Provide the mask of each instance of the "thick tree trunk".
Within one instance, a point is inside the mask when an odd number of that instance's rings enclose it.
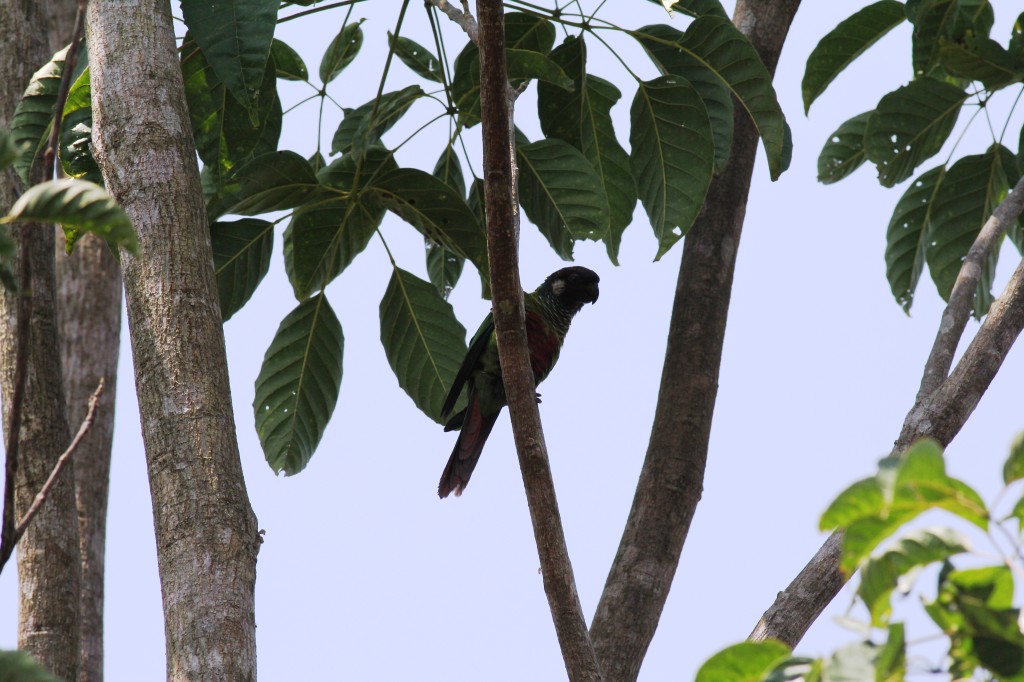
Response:
[[[66,471],[17,547],[19,583],[19,647],[30,652],[57,676],[73,681],[77,676],[79,651],[79,628],[78,605],[80,581],[78,534],[74,497],[73,475]],[[14,230],[29,237],[19,240],[19,248],[29,248],[32,274],[31,282],[20,283],[33,296],[32,319],[26,321],[31,331],[27,379],[19,441],[19,464],[15,480],[15,517],[21,518],[44,483],[69,438],[64,402],[55,313],[54,238],[51,226],[29,225]],[[3,36],[0,46],[0,127],[6,128],[33,72],[49,60],[53,51],[49,43],[50,3],[37,0],[10,0],[0,4],[0,24]],[[0,302],[0,379],[2,383],[4,424],[8,424],[15,368],[17,296],[5,291]],[[15,194],[6,177],[0,184],[0,206],[10,206]]]
[[[758,140],[756,129],[741,107],[737,106],[732,150],[727,168],[712,184],[701,215],[686,236],[670,326],[664,368],[651,438],[630,515],[590,629],[603,676],[610,680],[635,680],[658,623],[702,489],[732,283]],[[800,0],[738,0],[733,22],[748,36],[771,73],[774,69]]]
[[[168,678],[174,680],[254,680],[256,674],[254,597],[255,567],[260,538],[243,479],[235,433],[222,328],[207,224],[168,0],[91,0],[87,20],[92,82],[95,151],[108,189],[132,219],[139,236],[140,254],[121,253],[137,386],[154,511],[167,643]]]
[[[101,682],[103,678],[103,620],[105,535],[111,450],[113,436],[117,371],[121,322],[121,268],[105,243],[93,235],[87,235],[76,244],[73,254],[65,256],[63,237],[57,236],[57,304],[68,416],[72,425],[79,425],[85,416],[88,399],[102,377],[106,383],[91,430],[76,451],[74,472],[82,567],[80,614],[81,629],[79,682]]]

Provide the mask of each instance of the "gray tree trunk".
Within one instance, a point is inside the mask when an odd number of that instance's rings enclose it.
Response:
[[[94,0],[89,3],[87,21],[92,83],[95,152],[108,189],[133,220],[140,241],[139,255],[121,254],[138,394],[154,512],[165,622],[168,679],[254,681],[256,673],[254,597],[255,567],[260,538],[243,479],[235,433],[222,328],[208,230],[168,0]]]
[[[73,254],[65,255],[62,233],[57,238],[57,305],[68,417],[72,425],[79,425],[85,417],[88,399],[102,377],[106,382],[91,429],[76,451],[74,472],[79,529],[82,576],[80,607],[80,660],[78,682],[103,682],[103,621],[105,536],[111,450],[113,435],[121,318],[121,284],[120,267],[105,243],[94,235],[87,235],[77,242]]]
[[[32,654],[55,675],[71,681],[77,678],[79,651],[79,626],[78,607],[80,580],[79,544],[72,473],[66,471],[18,545],[19,605],[18,646]],[[26,389],[19,440],[19,464],[15,480],[15,517],[22,517],[70,440],[65,410],[55,312],[54,233],[50,226],[30,225],[15,230],[28,236],[19,240],[19,249],[28,248],[31,260],[32,282],[22,284],[33,296],[30,351],[28,359]],[[52,57],[49,27],[51,4],[37,0],[3,0],[0,9],[0,127],[8,127],[15,107],[34,72]],[[2,386],[4,423],[8,422],[15,370],[17,297],[5,291],[0,299],[0,382]],[[8,176],[0,185],[0,205],[9,206],[15,196]]]

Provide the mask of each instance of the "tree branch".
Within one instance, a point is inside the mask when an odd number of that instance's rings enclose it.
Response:
[[[568,674],[570,680],[601,680],[576,588],[561,522],[535,395],[535,386],[528,353],[522,290],[518,268],[518,213],[516,208],[512,126],[512,107],[506,75],[502,0],[478,0],[481,70],[481,111],[488,253],[497,343],[514,435],[539,554],[545,590]]]
[[[993,304],[978,332],[954,370],[931,394],[917,401],[906,417],[900,436],[895,442],[892,454],[899,455],[917,439],[927,436],[935,439],[945,446],[958,434],[998,371],[1007,353],[1024,327],[1024,260],[1022,260],[1001,296]],[[847,580],[839,570],[841,533],[836,532],[829,537],[823,546],[764,614],[750,635],[752,640],[777,639],[794,647]],[[922,380],[922,392],[937,372],[945,375],[942,358],[947,354],[951,357],[963,328],[977,281],[964,270],[973,269],[986,258],[985,252],[995,241],[1001,227],[993,222],[997,219],[1003,226],[1017,218],[1023,205],[1021,182],[1010,197],[1017,197],[1007,208],[1007,197],[983,228],[963,265],[940,325],[940,329]]]
[[[444,13],[454,22],[462,28],[473,43],[479,45],[479,30],[477,22],[468,10],[468,5],[464,4],[466,11],[462,11],[455,7],[447,0],[427,0],[428,4],[435,6]],[[479,2],[478,4],[478,14],[480,13]]]
[[[612,680],[634,680],[656,630],[702,490],[734,270],[758,141],[757,131],[738,105],[734,123],[734,140],[727,168],[713,181],[701,215],[685,237],[655,418],[647,453],[630,514],[592,624],[591,633],[603,675]],[[769,71],[773,73],[790,26],[800,0],[776,2],[738,0],[734,21],[754,45]]]
[[[101,379],[95,391],[88,401],[88,411],[77,433],[67,448],[59,457],[51,473],[17,526],[13,534],[11,544],[11,551],[15,547],[46,500],[47,496],[58,480],[60,475],[73,454],[93,424],[96,407],[104,388],[104,380]],[[10,550],[0,557],[0,572],[1,574],[10,556]]]
[[[1010,224],[1016,221],[1024,208],[1024,177],[1022,177],[1010,193],[995,209],[984,225],[968,252],[951,292],[948,304],[944,310],[934,344],[924,370],[920,388],[916,399],[919,403],[932,395],[947,377],[958,344],[971,312],[977,285],[990,253]]]

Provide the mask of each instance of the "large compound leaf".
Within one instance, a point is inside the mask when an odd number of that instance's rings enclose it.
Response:
[[[214,3],[207,0],[182,0],[181,7],[185,23],[218,78],[249,113],[252,123],[257,125],[260,94],[273,38],[279,4],[278,0],[220,0]]]
[[[896,205],[887,230],[885,258],[886,264],[886,276],[896,301],[909,314],[918,282],[925,262],[925,249],[929,238],[935,202],[946,171],[945,166],[940,166],[926,172],[914,180]]]
[[[683,34],[674,28],[664,25],[652,25],[642,29],[646,37],[640,39],[642,46],[662,74],[675,74],[683,77],[693,85],[703,100],[711,125],[715,147],[715,173],[721,172],[728,161],[733,135],[733,97],[731,92],[713,70],[708,69],[705,63],[688,52],[677,48],[676,44],[683,40]]]
[[[906,19],[904,4],[895,0],[881,0],[863,8],[841,22],[821,39],[808,58],[802,83],[802,90],[805,113],[809,111],[811,104],[844,69],[866,50],[887,33]]]
[[[488,272],[485,234],[474,213],[466,203],[465,198],[439,179],[421,170],[409,168],[400,168],[371,181],[367,189],[375,194],[385,207],[412,225],[424,235],[458,255],[471,261],[482,274]]]
[[[832,184],[848,176],[865,162],[864,136],[868,119],[872,112],[865,112],[845,121],[829,138],[817,159],[818,181],[824,184]]]
[[[397,168],[391,152],[383,147],[369,147],[364,155],[348,154],[321,170],[317,175],[324,186],[341,191],[329,199],[301,207],[294,215],[285,235],[284,249],[285,267],[296,297],[301,301],[325,286],[342,272],[367,245],[384,217],[385,209],[373,194],[359,191],[355,183],[362,187],[379,175]]]
[[[647,213],[658,241],[657,259],[664,255],[688,230],[699,213],[712,177],[714,158],[712,135],[706,111],[694,88],[683,78],[675,76],[662,76],[654,80],[640,83],[631,108],[630,164],[637,183],[638,195]]]
[[[528,218],[538,227],[558,254],[567,260],[571,260],[574,239],[602,239],[608,232],[608,202],[601,179],[581,152],[566,142],[556,139],[549,139],[517,146],[520,200]]]
[[[880,182],[884,187],[891,187],[909,177],[918,165],[938,152],[952,131],[963,103],[969,96],[961,88],[929,78],[924,78],[913,81],[884,96],[873,113],[869,116],[865,133],[865,148],[868,158],[877,165]]]
[[[355,23],[345,25],[330,43],[322,59],[319,69],[319,75],[324,86],[332,81],[352,62],[359,52],[363,42],[363,33],[361,29],[361,23],[365,20],[361,19]]]
[[[749,114],[762,139],[772,179],[777,179],[787,166],[785,120],[774,91],[771,77],[752,45],[730,20],[712,15],[704,15],[695,20],[677,40],[670,42],[669,46],[695,60],[724,84]],[[665,28],[655,29],[648,27],[631,34],[643,43],[645,37],[664,42],[656,33],[666,34]],[[677,57],[678,62],[686,69],[685,79],[691,80],[690,75],[696,68],[690,68],[685,57]]]
[[[320,184],[308,161],[294,152],[280,151],[261,155],[235,170],[227,181],[233,185],[231,192],[223,199],[228,211],[243,215],[252,215],[299,206],[320,189]]]
[[[458,321],[450,304],[442,298],[434,286],[399,268],[395,268],[380,306],[381,341],[389,362],[401,386],[422,412],[439,423],[443,423],[441,408],[466,352],[465,329]]]
[[[92,231],[113,246],[120,246],[133,253],[138,252],[138,243],[135,230],[129,218],[104,189],[96,184],[83,180],[67,178],[30,187],[13,205],[6,217],[0,219],[0,223],[25,222],[57,223],[62,225],[68,240],[67,248],[69,252],[80,235]]]
[[[438,59],[427,49],[421,45],[407,38],[400,36],[396,39],[389,31],[387,35],[389,45],[399,59],[419,76],[427,80],[439,83],[443,83],[443,69]]]
[[[92,153],[92,122],[91,93],[89,69],[87,67],[69,89],[62,117],[58,150],[63,172],[70,177],[84,179],[99,185],[103,184],[102,175]]]
[[[317,447],[336,404],[342,376],[342,360],[344,340],[341,325],[323,293],[299,304],[281,323],[266,353],[255,387],[254,409],[256,430],[269,465],[276,473],[295,474],[304,469]]]
[[[1016,162],[1011,152],[1000,145],[994,145],[984,154],[967,156],[960,159],[949,169],[942,183],[942,190],[936,194],[932,217],[932,225],[925,254],[931,276],[944,300],[948,299],[967,253],[987,219],[1009,190],[1008,173],[1016,174]],[[990,262],[979,283],[978,295],[975,300],[974,314],[979,317],[986,313],[991,302],[990,288],[994,263]],[[991,261],[999,251],[994,248]]]
[[[262,220],[246,218],[231,222],[215,222],[210,226],[213,255],[222,318],[225,322],[249,300],[268,271],[273,247],[273,223]]]
[[[420,86],[412,85],[397,91],[382,94],[379,99],[375,99],[355,109],[344,109],[344,118],[333,136],[331,154],[346,153],[353,149],[360,150],[368,146],[380,144],[380,137],[396,123],[408,110],[416,100],[425,95]]]
[[[29,84],[17,106],[10,124],[10,134],[15,147],[19,150],[20,154],[14,164],[14,168],[26,186],[32,184],[29,179],[29,170],[38,151],[45,143],[53,118],[55,102],[60,85],[67,47],[56,53],[50,61],[33,74]]]

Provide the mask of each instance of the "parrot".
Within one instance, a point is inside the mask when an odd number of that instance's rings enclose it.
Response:
[[[441,415],[444,419],[451,413],[465,388],[467,392],[467,406],[447,421],[444,431],[461,430],[438,485],[438,496],[443,499],[453,492],[458,496],[462,494],[478,461],[487,438],[500,413],[507,403],[499,361],[493,316],[489,313],[474,337],[443,404]],[[536,385],[546,378],[557,361],[572,319],[585,303],[596,303],[599,295],[599,275],[585,267],[571,266],[555,271],[533,292],[524,295],[525,321],[530,359]]]

